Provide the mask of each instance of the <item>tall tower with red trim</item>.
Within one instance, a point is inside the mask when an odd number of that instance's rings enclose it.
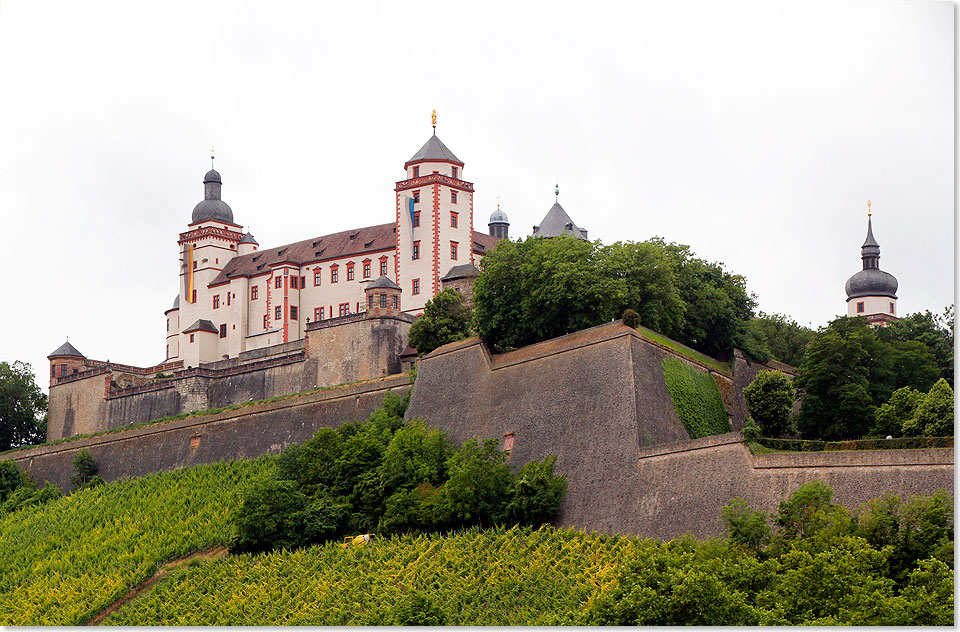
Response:
[[[474,263],[473,244],[473,183],[463,180],[464,163],[453,154],[436,135],[436,111],[433,115],[433,136],[405,163],[406,179],[396,182],[396,234],[397,238],[395,266],[396,281],[403,291],[403,308],[405,312],[421,313],[425,303],[441,290],[441,278],[454,266]]]
[[[198,366],[200,362],[210,362],[220,359],[219,326],[210,319],[213,310],[221,306],[210,303],[214,298],[208,286],[231,259],[237,255],[240,243],[244,237],[241,226],[234,223],[232,209],[221,198],[222,176],[212,168],[204,177],[204,199],[195,206],[188,231],[180,233],[178,243],[180,250],[179,339],[177,345],[169,344],[168,359],[183,359],[186,366]],[[175,347],[177,356],[169,356]],[[217,295],[217,299],[226,301]]]

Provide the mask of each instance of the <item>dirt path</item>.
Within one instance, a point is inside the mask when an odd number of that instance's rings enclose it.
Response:
[[[98,625],[113,612],[145,591],[150,589],[155,583],[173,571],[196,559],[215,559],[226,555],[229,551],[224,547],[216,547],[211,549],[197,552],[185,557],[170,562],[164,565],[149,579],[136,586],[122,597],[92,619],[86,625]]]

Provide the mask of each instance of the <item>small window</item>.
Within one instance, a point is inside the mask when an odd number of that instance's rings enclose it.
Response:
[[[857,313],[863,313],[864,311],[864,302],[858,302],[857,305]]]
[[[51,365],[51,377],[55,377],[56,375],[56,365],[52,364]],[[169,352],[167,353],[168,357],[169,357]],[[168,348],[169,350],[169,346],[168,344]]]
[[[250,290],[250,294],[251,300],[257,300],[258,298],[258,286],[254,285],[255,286],[252,286]]]
[[[227,329],[226,324],[221,324],[219,328],[219,337],[222,338],[226,338],[227,334]]]
[[[392,305],[394,310],[398,310],[398,297],[399,296],[395,295],[392,298]]]
[[[196,303],[197,299],[197,290],[195,289],[193,290],[192,291],[191,298],[192,300],[191,301],[192,303]]]
[[[231,299],[232,293],[228,291],[226,294],[227,301],[227,305],[230,306],[231,304]]]
[[[414,203],[419,203],[420,201],[420,191],[418,190],[413,192],[413,195]]]
[[[457,202],[457,192],[455,191],[451,191],[451,203],[456,204]]]
[[[371,274],[371,264],[369,263],[364,263],[363,266],[363,278],[370,278]]]
[[[282,288],[282,277],[276,277],[275,280],[275,289],[279,289]]]
[[[458,246],[458,242],[451,242],[450,247],[451,259],[456,260],[457,258]]]
[[[420,226],[420,211],[415,211],[413,215],[412,222],[412,226],[415,228]]]
[[[298,277],[295,276],[290,279],[290,285],[291,289],[298,289]]]
[[[372,310],[374,306],[374,295],[369,293],[368,298],[368,310]]]
[[[452,168],[452,177],[454,178],[458,178],[458,167],[454,166]],[[453,201],[455,202],[455,198]]]
[[[166,321],[166,331],[168,331],[169,333],[170,327],[170,321],[168,318]]]
[[[282,307],[280,306],[276,306],[275,309],[275,319],[278,320],[278,321],[282,319]]]
[[[195,334],[192,334],[191,332],[190,336],[190,340],[189,338],[190,343],[194,343],[195,339]]]
[[[331,283],[337,283],[338,281],[338,270],[336,267],[332,267],[331,270]]]
[[[322,318],[321,314],[322,308],[318,307],[314,309],[314,320],[317,321],[321,320]]]
[[[386,276],[387,274],[387,261],[385,260],[380,262],[380,272],[381,276]]]
[[[420,167],[418,166],[414,166],[413,169],[413,176],[414,178],[419,177],[420,173]]]
[[[457,228],[458,226],[458,213],[454,212],[451,212],[450,220],[450,224],[452,228]]]
[[[305,289],[306,285],[305,282],[305,278],[307,278],[303,275],[299,276],[300,282],[299,284],[301,289]]]
[[[350,307],[349,303],[340,303],[339,306],[339,316],[346,316],[350,314]]]
[[[890,314],[894,314],[895,312],[895,304],[892,302],[890,302],[889,305],[889,312]]]
[[[415,241],[413,244],[413,248],[412,259],[416,260],[420,258],[420,241]]]
[[[193,270],[197,270],[198,264],[198,262],[197,261],[193,261],[192,268],[193,266]]]
[[[420,280],[418,279],[413,279],[412,282],[412,294],[417,296],[420,292]]]
[[[314,286],[320,286],[321,284],[321,272],[319,268],[317,268],[314,272]]]
[[[218,309],[220,306],[220,296],[218,295],[214,295],[213,298],[213,309]]]
[[[387,306],[387,295],[385,294],[381,294],[379,299],[379,303],[381,308],[386,308]]]
[[[298,321],[298,307],[296,306],[290,306],[290,319],[294,321]]]
[[[354,280],[354,267],[350,265],[347,269],[347,280],[350,281]]]
[[[268,315],[264,315],[263,320],[263,327],[265,330],[268,329],[269,325],[269,317]]]

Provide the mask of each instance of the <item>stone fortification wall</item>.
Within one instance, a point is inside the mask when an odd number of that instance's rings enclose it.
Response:
[[[902,495],[928,494],[940,489],[954,490],[953,449],[851,451],[810,453],[752,454],[741,441],[739,432],[677,443],[641,450],[636,476],[623,481],[634,509],[629,519],[614,529],[665,539],[676,537],[689,530],[700,538],[724,533],[719,521],[721,508],[733,497],[741,497],[756,510],[775,512],[780,501],[806,482],[820,480],[834,488],[833,500],[852,509],[891,490]]]
[[[67,491],[74,458],[79,450],[88,450],[98,462],[99,472],[107,481],[142,476],[155,472],[231,459],[246,459],[280,452],[287,444],[305,441],[323,427],[336,427],[342,423],[365,418],[380,405],[387,392],[402,393],[409,389],[409,376],[400,375],[271,402],[253,405],[212,415],[204,415],[36,448],[2,454],[0,459],[14,461],[40,482],[49,481]]]
[[[444,346],[422,360],[407,416],[423,418],[445,430],[454,442],[513,434],[512,464],[517,467],[530,460],[557,454],[557,471],[567,476],[568,490],[557,521],[562,525],[672,539],[689,530],[699,537],[721,534],[720,510],[732,497],[741,496],[758,509],[774,511],[778,502],[804,482],[817,478],[834,487],[836,501],[853,507],[890,489],[900,493],[929,493],[939,488],[953,489],[953,450],[914,450],[751,456],[737,432],[690,441],[677,416],[663,377],[662,360],[669,353],[714,376],[735,427],[742,422],[742,395],[734,380],[652,341],[621,325],[613,323],[503,354],[493,355],[476,339]]]
[[[402,313],[396,316],[367,317],[363,314],[356,314],[332,322],[324,321],[310,324],[306,340],[307,356],[317,360],[315,378],[317,384],[336,384],[356,380],[368,379],[401,372],[400,357],[407,344],[408,333],[414,318]]]

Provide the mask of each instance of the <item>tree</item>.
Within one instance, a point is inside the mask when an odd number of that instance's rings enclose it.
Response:
[[[753,510],[742,497],[735,497],[730,503],[721,509],[721,522],[726,526],[730,543],[741,545],[755,552],[759,553],[769,541],[771,529],[767,522],[767,516],[762,512]]]
[[[476,439],[471,439],[449,458],[447,465],[449,477],[442,490],[443,496],[451,517],[464,525],[476,524],[489,526],[493,524],[495,517],[502,515],[513,473],[505,463],[505,453],[497,449],[497,440],[488,438],[480,445]]]
[[[48,398],[35,383],[31,365],[16,360],[12,365],[5,362],[0,362],[0,452],[17,446],[41,443],[45,440],[46,432],[45,414],[47,410]]]
[[[903,425],[915,417],[917,407],[924,397],[923,393],[908,386],[896,390],[888,401],[876,409],[875,416],[875,422],[870,432],[870,436],[881,438],[888,436],[898,437],[903,435]]]
[[[783,373],[779,371],[760,371],[754,381],[743,390],[743,395],[752,417],[766,436],[775,437],[784,434],[790,430],[790,418],[794,402],[794,388],[789,378]]]
[[[945,379],[941,378],[918,402],[913,415],[904,420],[902,428],[903,434],[909,436],[954,436],[954,392]]]
[[[809,328],[801,326],[797,322],[785,315],[776,313],[768,315],[760,311],[757,317],[747,322],[747,328],[761,336],[774,359],[794,367],[798,367],[802,364],[806,345],[813,339],[815,332]]]
[[[73,463],[74,475],[70,477],[70,482],[78,489],[94,486],[105,483],[104,479],[97,474],[99,468],[96,459],[86,450],[80,450],[75,456]]]
[[[24,486],[32,487],[34,486],[28,475],[24,472],[12,461],[0,461],[0,503],[4,502],[9,494]]]
[[[233,517],[234,529],[230,549],[235,552],[259,552],[277,548],[291,549],[302,545],[304,528],[304,512],[307,506],[307,499],[294,481],[284,480],[264,479],[256,482],[243,494],[241,505]]]
[[[954,309],[952,305],[945,309],[943,316],[934,314],[929,311],[911,314],[890,323],[880,331],[879,335],[884,341],[918,342],[923,344],[934,354],[941,376],[953,387],[954,334],[953,329]]]
[[[536,526],[552,521],[566,492],[567,482],[564,475],[554,475],[556,456],[551,456],[539,461],[530,461],[523,466],[510,484],[507,491],[507,500],[501,521],[507,524],[522,524]]]
[[[425,305],[424,312],[411,327],[409,334],[409,345],[417,349],[418,355],[425,355],[446,344],[467,338],[470,334],[471,311],[466,305],[461,293],[448,288],[441,291]]]
[[[884,342],[862,317],[840,317],[819,331],[809,344],[796,384],[803,394],[801,409],[797,419],[797,427],[803,437],[830,440],[856,439],[865,436],[873,426],[876,407],[888,401],[895,390],[906,385],[926,391],[933,384],[939,371],[932,353],[921,343],[913,341]]]

